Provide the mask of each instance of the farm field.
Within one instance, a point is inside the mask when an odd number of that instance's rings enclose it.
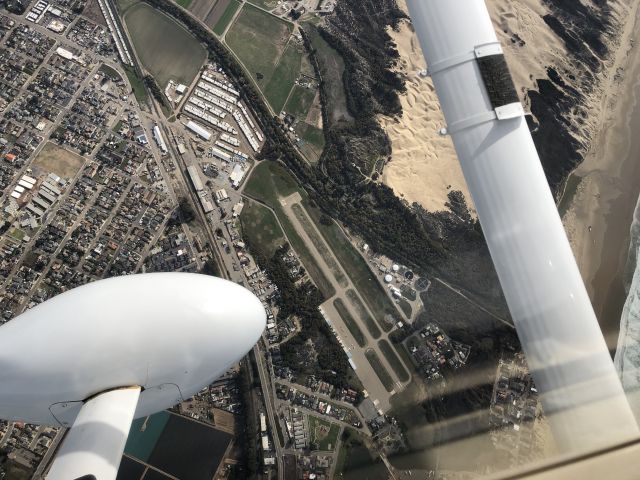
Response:
[[[32,163],[32,168],[40,170],[44,173],[54,173],[62,178],[69,180],[75,177],[85,161],[81,156],[53,143],[47,143]]]
[[[324,134],[321,129],[304,122],[299,122],[296,128],[296,132],[300,138],[298,145],[301,151],[310,162],[314,164],[318,162],[324,148],[325,143]]]
[[[347,309],[340,297],[334,300],[333,304],[336,309],[343,320],[349,331],[352,335],[360,347],[363,347],[367,345],[367,342],[365,337],[357,322],[356,321]]]
[[[288,98],[300,71],[304,50],[303,46],[290,41],[276,68],[271,78],[264,89],[265,96],[273,109],[277,114],[281,112]]]
[[[365,355],[384,387],[390,393],[394,388],[394,383],[389,373],[380,360],[380,359],[374,350],[370,349],[365,352]]]
[[[274,255],[278,247],[285,243],[285,237],[274,215],[270,210],[256,202],[247,200],[240,217],[243,233],[243,237],[248,240],[250,248],[262,250],[269,258]]]
[[[261,7],[265,9],[270,10],[276,7],[277,5],[277,1],[275,0],[248,0],[248,2],[257,6]]]
[[[325,276],[305,244],[286,215],[280,203],[280,199],[288,196],[296,192],[300,192],[302,196],[306,197],[305,192],[299,190],[295,181],[287,171],[280,165],[272,162],[262,161],[254,169],[245,186],[244,193],[248,196],[261,201],[270,206],[276,214],[293,248],[299,256],[309,274],[325,298],[330,298],[335,295],[335,290],[330,282]]]
[[[124,19],[137,55],[144,67],[156,80],[160,88],[164,89],[170,78],[187,85],[192,82],[206,58],[207,54],[202,45],[185,29],[169,17],[159,12],[146,3],[138,3],[127,9],[124,15]]]
[[[300,72],[304,55],[304,47],[291,36],[293,25],[289,22],[274,16],[250,3],[245,3],[240,13],[226,35],[224,40],[237,56],[265,95],[274,112],[279,113],[283,108]]]
[[[316,90],[296,85],[293,89],[287,102],[284,109],[287,113],[300,118],[301,120],[305,120],[316,94]]]
[[[217,35],[223,35],[228,26],[241,6],[240,2],[233,0],[228,1],[224,0],[219,0],[220,8],[213,8],[205,20],[205,23],[210,26]]]

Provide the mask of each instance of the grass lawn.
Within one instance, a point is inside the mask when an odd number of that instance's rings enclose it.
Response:
[[[262,88],[266,86],[272,77],[289,39],[293,27],[291,23],[278,18],[250,4],[245,4],[232,26],[226,34],[225,41],[238,57],[252,76],[257,80],[257,84]]]
[[[349,285],[347,279],[340,268],[335,258],[326,245],[321,237],[313,226],[312,222],[299,204],[292,205],[292,209],[297,219],[300,223],[306,233],[310,238],[315,248],[331,271],[335,279],[341,287],[345,288]]]
[[[346,325],[352,335],[360,347],[365,347],[367,343],[366,339],[363,333],[358,324],[350,313],[347,309],[340,297],[334,300],[333,304],[336,309]]]
[[[309,417],[310,442],[316,446],[319,451],[331,451],[335,449],[337,443],[338,435],[340,431],[340,427],[336,424],[327,421],[311,415]]]
[[[133,91],[134,96],[139,104],[148,104],[148,94],[142,79],[138,76],[133,68],[128,66],[123,66],[129,82]]]
[[[411,318],[412,310],[412,308],[410,304],[406,299],[401,297],[400,299],[399,297],[398,303],[401,309],[405,315],[409,318]]]
[[[302,119],[306,118],[316,94],[316,90],[296,85],[293,90],[284,108],[286,112]]]
[[[285,237],[275,217],[271,211],[265,207],[253,201],[246,201],[240,217],[242,228],[243,236],[248,242],[251,249],[258,249],[262,251],[269,257],[273,256],[278,247],[286,242]]]
[[[138,56],[145,69],[156,79],[160,88],[164,89],[170,79],[188,85],[192,82],[207,57],[207,52],[194,36],[171,18],[145,3],[138,3],[128,9],[123,17],[129,31],[133,45]]]
[[[264,89],[265,96],[276,114],[281,112],[299,74],[304,50],[303,45],[297,45],[290,41],[276,68],[272,76]]]
[[[396,374],[400,381],[405,382],[409,380],[410,376],[404,367],[403,362],[401,361],[392,345],[385,339],[381,339],[378,343],[378,346]]]
[[[270,206],[275,212],[283,227],[292,247],[298,254],[305,268],[325,298],[330,298],[335,295],[335,289],[323,273],[305,244],[296,231],[293,225],[285,214],[279,201],[279,197],[286,197],[298,191],[305,197],[305,192],[299,189],[297,184],[291,175],[279,164],[267,161],[262,161],[254,169],[245,186],[244,193],[249,196],[259,200]]]
[[[365,353],[365,355],[386,390],[390,393],[394,388],[394,383],[392,377],[382,363],[377,355],[374,350],[369,349]]]
[[[217,35],[222,35],[234,16],[241,5],[237,0],[232,0],[227,6],[224,12],[218,21],[217,21],[213,30]]]
[[[346,295],[350,302],[356,310],[361,318],[364,322],[367,328],[374,339],[377,339],[381,336],[381,332],[376,322],[370,315],[356,294],[354,290],[350,289],[346,291]]]
[[[102,64],[99,69],[99,72],[103,73],[114,81],[117,81],[121,79],[121,77],[119,73],[114,69],[108,65],[104,64]]]

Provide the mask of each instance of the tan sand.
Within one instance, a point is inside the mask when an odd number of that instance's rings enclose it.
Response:
[[[431,80],[417,74],[426,68],[418,40],[409,22],[403,22],[399,32],[388,31],[396,43],[401,56],[400,71],[407,76],[407,93],[401,96],[403,115],[399,120],[381,116],[381,123],[387,132],[392,142],[392,161],[385,166],[382,178],[383,182],[394,189],[395,193],[410,203],[417,202],[430,211],[438,211],[446,208],[447,194],[453,190],[461,190],[470,204],[468,190],[450,138],[446,136],[442,136],[437,132],[446,125]]]
[[[438,132],[445,124],[431,80],[418,75],[426,66],[417,37],[410,24],[402,23],[399,33],[389,30],[401,56],[400,71],[407,76],[407,94],[400,96],[404,114],[399,119],[381,118],[381,123],[391,139],[393,152],[391,161],[384,169],[382,181],[410,203],[417,202],[427,209],[433,211],[444,209],[449,190],[461,190],[472,209],[472,202],[450,138],[441,136]],[[538,0],[489,0],[488,3],[497,32],[505,50],[514,79],[522,99],[526,102],[525,91],[535,87],[534,80],[545,76],[545,66],[551,64],[553,59],[563,58],[566,54],[563,45],[542,20],[541,15],[548,13]],[[514,31],[525,43],[524,47],[512,42]],[[406,11],[405,0],[399,0],[399,6]]]

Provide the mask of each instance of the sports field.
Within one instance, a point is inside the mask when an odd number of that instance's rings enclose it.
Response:
[[[32,163],[32,168],[40,170],[41,173],[54,173],[59,176],[68,180],[73,179],[84,163],[84,159],[80,156],[61,147],[53,143],[47,143]]]
[[[185,29],[169,17],[158,11],[145,3],[138,3],[129,8],[124,15],[124,20],[137,55],[144,67],[156,80],[159,86],[164,89],[170,79],[188,85],[192,82],[206,58],[207,54],[202,45]]]

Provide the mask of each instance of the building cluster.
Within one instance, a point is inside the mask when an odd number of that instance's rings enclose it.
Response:
[[[305,480],[330,480],[330,471],[334,458],[332,455],[301,455],[297,457],[297,478]]]
[[[193,250],[182,228],[176,225],[168,226],[167,227],[155,246],[150,250],[145,262],[146,272],[169,272],[176,271],[197,273],[199,270]]]
[[[214,146],[209,152],[227,163],[240,159],[245,161],[250,157],[240,147],[241,143],[238,137],[240,131],[250,150],[251,154],[256,154],[264,141],[264,137],[261,131],[257,126],[247,108],[240,99],[240,93],[227,79],[223,72],[214,65],[206,65],[201,75],[184,104],[182,112],[192,118],[186,124],[187,129],[195,133],[197,137],[208,142],[215,135],[207,129],[213,127],[218,131]],[[183,92],[180,98],[187,93]]]
[[[447,366],[454,369],[460,368],[467,363],[470,352],[470,347],[459,342],[452,340],[440,327],[433,323],[430,323],[417,334],[407,339],[406,344],[412,357],[419,369],[427,379],[438,379],[442,377],[442,369]]]
[[[213,415],[214,409],[222,410],[232,414],[238,414],[242,412],[241,393],[238,384],[238,368],[234,367],[219,378],[211,385],[205,388],[190,399],[182,403],[179,407],[179,412],[194,419],[210,423],[215,423]]]
[[[56,428],[25,424],[22,422],[9,422],[0,420],[0,450],[9,452],[6,460],[7,464],[5,465],[24,473],[31,476],[47,451],[61,437],[61,431]]]
[[[279,399],[287,402],[291,405],[302,407],[349,424],[357,428],[362,426],[360,419],[353,409],[338,404],[321,398],[315,395],[306,393],[298,389],[293,386],[289,386],[276,382],[276,393]]]
[[[541,427],[538,420],[541,415],[541,411],[538,393],[528,368],[524,354],[520,353],[505,359],[500,360],[496,374],[491,402],[489,419],[491,427],[491,437],[495,446],[506,453],[513,465],[532,459],[538,448],[536,430]]]
[[[83,1],[58,0],[54,1],[36,0],[25,15],[25,19],[30,22],[41,25],[53,32],[59,34],[63,33],[69,25],[79,15],[75,12],[81,11],[84,6],[85,2]]]

